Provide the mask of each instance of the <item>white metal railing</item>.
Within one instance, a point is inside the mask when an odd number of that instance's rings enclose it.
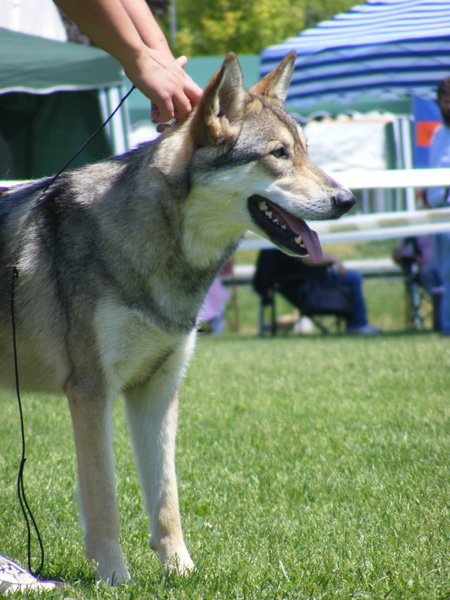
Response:
[[[400,170],[371,171],[367,170],[351,170],[329,174],[342,184],[353,190],[376,189],[403,189],[412,188],[445,187],[450,186],[450,169],[404,169]]]
[[[359,207],[361,212],[365,213],[380,212],[388,212],[396,210],[416,210],[415,188],[423,188],[432,185],[441,186],[440,180],[444,180],[444,185],[448,185],[448,178],[445,170],[415,169],[404,169],[400,170],[372,171],[349,171],[341,173],[336,173],[337,179],[354,190],[360,190]]]
[[[323,243],[385,239],[438,233],[444,231],[450,231],[450,207],[437,209],[396,211],[353,215],[345,216],[338,220],[314,221],[309,224],[318,232]],[[356,170],[329,174],[343,185],[353,190],[397,189],[439,187],[450,187],[450,169],[407,169],[403,170],[369,171]],[[240,245],[240,249],[269,247],[273,244],[249,231]],[[16,181],[0,181],[0,187],[8,187],[22,182]]]

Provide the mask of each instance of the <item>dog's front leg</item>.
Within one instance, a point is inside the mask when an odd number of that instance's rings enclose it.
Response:
[[[116,500],[113,448],[112,417],[111,418],[112,403],[88,394],[78,389],[72,388],[66,391],[69,400],[75,440],[81,508],[85,531],[86,555],[97,564],[99,577],[113,586],[125,582],[129,577],[119,543],[119,518]]]
[[[173,377],[165,374],[150,384],[126,394],[128,415],[140,478],[147,510],[150,517],[151,547],[157,550],[164,569],[175,570],[181,574],[185,574],[193,568],[193,562],[185,545],[181,526],[175,468],[175,446],[178,406],[178,394],[173,392]]]

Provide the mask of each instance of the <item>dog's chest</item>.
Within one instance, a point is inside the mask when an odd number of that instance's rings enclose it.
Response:
[[[185,335],[172,335],[161,331],[153,325],[139,312],[117,304],[111,301],[102,301],[97,308],[95,322],[97,342],[105,375],[111,387],[118,390],[147,382],[154,375],[171,356],[175,349],[183,343]]]

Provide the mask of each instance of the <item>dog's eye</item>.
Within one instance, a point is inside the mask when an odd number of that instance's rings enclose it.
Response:
[[[288,154],[283,146],[282,146],[273,150],[270,154],[276,158],[288,158]]]

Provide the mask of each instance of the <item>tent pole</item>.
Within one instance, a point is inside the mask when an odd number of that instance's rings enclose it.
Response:
[[[126,109],[123,105],[113,117],[106,127],[106,132],[110,140],[114,155],[124,154],[129,148],[128,139],[126,131],[127,116]],[[118,105],[121,99],[121,94],[119,90],[124,92],[123,86],[116,86],[109,88],[104,88],[99,91],[99,96],[103,119],[106,120],[113,111]]]
[[[400,122],[401,136],[403,148],[403,168],[408,169],[413,169],[412,148],[412,142],[410,122],[410,118],[407,116],[401,116],[399,120]],[[416,211],[415,193],[413,188],[408,188],[405,190],[406,194],[406,209],[410,211]]]

